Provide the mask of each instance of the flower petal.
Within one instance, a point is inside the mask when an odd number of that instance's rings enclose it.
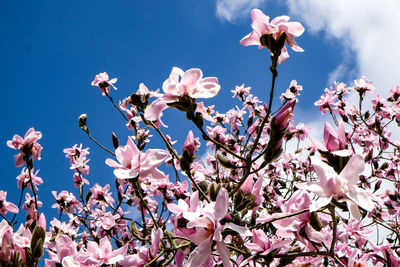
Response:
[[[352,157],[341,172],[340,176],[346,179],[349,185],[355,185],[358,183],[359,179],[359,175],[364,171],[365,167],[365,163],[363,159],[360,155],[355,154]]]

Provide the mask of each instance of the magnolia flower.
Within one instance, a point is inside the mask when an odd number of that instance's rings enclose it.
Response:
[[[109,80],[109,76],[108,76],[107,72],[103,72],[96,75],[94,80],[92,81],[91,85],[94,86],[98,86],[103,96],[104,95],[109,95],[110,90],[110,86],[111,86],[116,90],[118,89],[113,85],[117,82],[117,78],[112,78],[114,79]]]
[[[164,81],[162,88],[165,94],[159,96],[159,98],[152,103],[149,107],[147,107],[144,114],[146,119],[153,121],[160,119],[163,110],[167,108],[168,103],[178,102],[180,97],[187,95],[188,96],[195,99],[202,98],[210,98],[216,96],[220,90],[220,86],[216,77],[207,77],[203,78],[203,74],[201,70],[197,68],[190,69],[185,72],[181,69],[177,67],[173,67],[168,79]]]
[[[310,136],[310,140],[315,148],[322,152],[329,152],[335,155],[344,157],[352,155],[352,151],[346,148],[348,142],[346,138],[345,127],[344,122],[341,120],[336,131],[329,122],[325,122],[324,133],[324,144],[322,144]]]
[[[6,201],[7,194],[8,193],[4,191],[0,191],[0,213],[3,217],[4,216],[9,212],[14,213],[18,213],[19,211],[18,207],[14,204],[10,202]]]
[[[156,179],[162,179],[166,177],[164,173],[156,168],[162,164],[168,158],[168,154],[165,150],[157,149],[149,149],[145,152],[141,152],[137,147],[131,137],[129,137],[126,146],[121,146],[117,148],[115,152],[118,163],[112,159],[107,159],[105,163],[111,167],[115,168],[114,173],[115,176],[120,179],[127,179],[134,178],[138,176],[146,177]]]
[[[190,221],[187,225],[188,228],[192,228],[196,227],[196,234],[191,237],[191,240],[198,245],[195,250],[192,251],[186,263],[186,266],[200,266],[207,261],[208,258],[211,254],[211,247],[214,240],[216,243],[216,248],[222,260],[224,267],[231,266],[230,257],[230,253],[222,237],[222,233],[227,225],[222,225],[220,222],[228,213],[229,198],[227,190],[223,188],[221,188],[217,196],[216,202],[212,203],[213,207],[209,206],[210,212],[203,210],[202,213],[203,216]]]
[[[279,126],[280,130],[282,130],[286,129],[289,123],[290,119],[292,119],[294,115],[293,114],[294,107],[297,101],[297,99],[292,99],[284,104],[274,117],[273,122],[275,125]]]
[[[285,41],[293,50],[298,52],[302,52],[305,50],[298,46],[294,39],[295,38],[300,36],[304,31],[304,27],[298,22],[289,22],[290,16],[280,16],[275,18],[269,23],[269,17],[264,14],[261,10],[257,9],[253,9],[251,13],[252,21],[251,27],[253,28],[253,31],[243,38],[240,42],[243,46],[258,45],[260,49],[267,46],[263,43],[262,43],[261,39],[263,36],[270,35],[277,41],[284,32],[286,34]],[[287,49],[284,44],[281,51],[281,54],[278,59],[279,64],[283,63],[289,56]]]
[[[32,160],[39,159],[40,161],[42,146],[36,141],[42,138],[41,132],[37,131],[36,132],[34,128],[30,128],[25,134],[24,138],[18,135],[13,136],[12,140],[7,141],[7,146],[14,149],[20,150],[20,153],[16,154],[14,157],[16,167],[24,166],[26,158],[32,156]]]
[[[330,203],[332,199],[339,201],[345,201],[352,216],[357,219],[361,219],[361,215],[358,206],[359,206],[368,211],[372,211],[374,207],[373,198],[373,194],[357,186],[360,174],[364,171],[365,163],[360,155],[353,155],[340,174],[337,174],[332,167],[328,165],[315,156],[310,156],[312,165],[320,181],[306,184],[297,184],[297,187],[313,193],[319,196],[318,200],[313,202],[310,206],[310,211],[316,211],[320,208],[325,206]]]
[[[103,237],[99,243],[92,241],[88,241],[87,246],[87,252],[82,254],[81,256],[89,256],[90,263],[94,263],[99,266],[106,264],[110,265],[115,264],[120,261],[124,259],[124,254],[125,256],[128,246],[126,245],[118,249],[114,250],[110,241],[107,237]]]

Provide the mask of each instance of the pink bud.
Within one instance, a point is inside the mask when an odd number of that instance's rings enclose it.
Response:
[[[324,135],[324,142],[327,149],[331,151],[336,151],[345,149],[346,147],[347,140],[346,140],[344,124],[343,121],[340,121],[338,127],[337,131],[333,128],[329,122],[325,122]]]
[[[37,222],[37,225],[42,227],[44,230],[45,232],[46,230],[46,219],[44,214],[42,213],[41,213]]]
[[[2,239],[2,242],[0,256],[0,261],[4,263],[8,263],[12,264],[12,262],[14,258],[14,247],[13,236],[11,231],[11,227],[4,232]]]
[[[187,136],[185,143],[184,142],[183,152],[187,151],[189,157],[193,157],[194,156],[195,146],[195,141],[194,136],[192,131],[190,130]]]
[[[275,119],[274,123],[279,126],[281,130],[284,130],[288,125],[290,119],[293,118],[293,112],[292,114],[295,105],[297,101],[297,99],[293,99],[285,103],[275,116],[274,119]]]

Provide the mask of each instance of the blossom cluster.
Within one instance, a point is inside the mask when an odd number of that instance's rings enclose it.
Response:
[[[89,149],[80,144],[63,150],[74,173],[72,181],[77,189],[76,193],[64,190],[52,191],[56,202],[51,206],[59,211],[61,217],[52,219],[47,227],[45,214],[38,212],[42,205],[38,197],[38,186],[44,182],[34,170],[42,148],[38,141],[43,135],[32,128],[22,137],[16,135],[6,144],[19,152],[14,158],[16,167],[24,167],[16,180],[22,196],[26,189],[25,201],[17,205],[6,200],[7,192],[0,191],[0,266],[36,266],[43,259],[46,266],[193,266],[369,266],[400,266],[400,182],[400,141],[391,133],[400,121],[400,87],[392,88],[387,99],[376,96],[371,103],[371,110],[362,110],[367,94],[374,94],[374,85],[363,77],[351,86],[336,82],[315,102],[322,114],[329,114],[331,119],[325,123],[323,140],[311,136],[309,127],[302,123],[294,124],[295,110],[302,86],[294,79],[280,98],[282,105],[276,110],[272,110],[278,68],[288,57],[286,43],[295,51],[303,51],[294,40],[304,32],[303,26],[297,22],[289,22],[289,16],[280,16],[271,21],[261,10],[255,9],[251,13],[253,31],[241,40],[242,45],[258,45],[270,51],[272,80],[268,102],[255,96],[250,86],[240,85],[231,90],[236,105],[223,114],[199,99],[215,97],[221,89],[217,77],[203,77],[203,71],[197,68],[186,70],[174,67],[162,86],[163,93],[149,90],[142,82],[138,90],[116,104],[110,94],[110,86],[115,89],[116,78],[110,80],[106,72],[98,74],[92,83],[114,104],[130,134],[122,145],[116,134],[112,133],[113,149],[103,146],[92,137],[85,114],[79,118],[79,127],[109,155],[105,160],[113,174],[109,184],[89,186]],[[176,140],[163,133],[167,125],[162,121],[166,108],[184,113],[193,126],[184,140]],[[16,215],[21,208],[26,211],[26,221],[15,231]],[[147,148],[155,134],[165,143],[162,148]],[[358,96],[358,103],[351,103],[349,94]],[[376,239],[371,230],[377,228],[382,234]],[[288,149],[294,142],[296,151]]]

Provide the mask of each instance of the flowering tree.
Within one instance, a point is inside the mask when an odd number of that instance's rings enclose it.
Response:
[[[60,211],[60,220],[54,219],[48,224],[44,214],[40,212],[41,202],[36,191],[43,181],[34,170],[35,160],[41,158],[41,133],[32,128],[22,137],[16,134],[6,145],[18,151],[14,158],[16,167],[23,167],[17,178],[21,196],[18,206],[6,200],[7,192],[0,191],[0,266],[37,266],[43,258],[46,266],[306,266],[366,266],[371,263],[377,266],[400,266],[400,229],[398,219],[400,215],[400,142],[391,136],[390,129],[400,122],[400,87],[391,89],[389,98],[383,99],[378,95],[373,99],[371,111],[363,109],[364,95],[373,93],[375,87],[363,77],[351,87],[339,82],[327,90],[315,104],[323,114],[330,114],[335,124],[325,123],[323,141],[308,135],[311,129],[301,123],[293,125],[294,109],[302,87],[294,79],[285,93],[280,96],[283,105],[277,110],[272,110],[278,68],[289,56],[286,44],[299,53],[303,51],[294,40],[305,31],[299,22],[290,22],[286,15],[271,20],[261,11],[255,8],[252,12],[252,31],[240,41],[244,46],[257,45],[271,52],[271,81],[268,101],[264,103],[252,93],[250,87],[238,86],[231,93],[242,104],[223,114],[199,100],[216,96],[221,88],[216,77],[204,77],[201,69],[193,68],[185,71],[175,66],[162,86],[163,92],[149,90],[143,83],[135,93],[116,104],[111,96],[110,87],[115,88],[116,78],[110,79],[106,72],[97,75],[92,83],[107,97],[126,121],[126,126],[132,133],[123,146],[113,133],[114,150],[104,147],[91,136],[85,113],[79,117],[79,126],[95,143],[110,154],[105,163],[113,169],[116,184],[103,186],[96,183],[89,188],[89,149],[77,145],[63,150],[70,162],[76,192],[54,191],[55,203],[52,207]],[[183,112],[193,125],[181,150],[176,149],[175,141],[163,132],[163,111],[168,108]],[[166,145],[159,149],[147,149],[151,132],[160,136]],[[27,212],[24,225],[16,225],[16,215],[22,207]],[[197,152],[201,144],[208,146],[208,156],[200,157]],[[293,152],[285,149],[290,142],[297,143],[298,149]],[[378,229],[382,238],[372,238],[372,229]],[[358,104],[349,100],[350,93],[358,97]],[[128,211],[134,209],[138,215],[133,217]],[[300,142],[311,145],[298,146]],[[115,194],[110,191],[113,185]]]

